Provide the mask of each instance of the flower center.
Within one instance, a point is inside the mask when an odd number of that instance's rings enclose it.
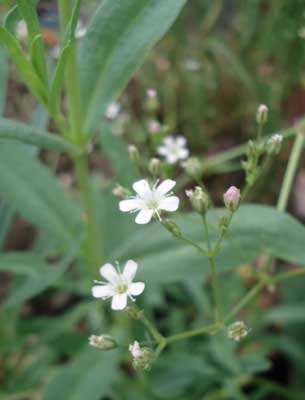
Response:
[[[121,284],[117,286],[117,290],[118,294],[123,294],[127,292],[128,288],[129,287],[125,284]]]

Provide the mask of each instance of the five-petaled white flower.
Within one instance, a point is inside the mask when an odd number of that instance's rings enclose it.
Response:
[[[182,160],[186,159],[189,155],[189,151],[186,147],[186,139],[182,136],[173,137],[169,136],[166,136],[163,140],[163,144],[157,148],[157,152],[161,155],[165,157],[166,161],[170,164],[176,163],[178,160]]]
[[[124,269],[122,273],[118,270],[114,268],[113,264],[107,263],[100,268],[100,273],[108,282],[104,282],[94,281],[99,284],[92,287],[92,295],[97,298],[101,298],[105,300],[112,297],[112,301],[111,306],[113,310],[123,310],[126,306],[128,297],[134,301],[133,296],[138,296],[144,291],[145,285],[143,282],[133,282],[137,269],[137,263],[132,260],[128,260],[125,265]]]
[[[176,196],[172,196],[171,189],[175,186],[176,182],[172,180],[167,179],[160,183],[156,182],[152,188],[146,180],[142,178],[142,180],[135,182],[132,187],[136,193],[136,196],[123,200],[119,203],[119,207],[122,212],[139,212],[135,220],[136,224],[145,224],[149,222],[154,214],[156,214],[161,222],[160,211],[163,210],[172,212],[177,210],[179,206],[179,198]]]

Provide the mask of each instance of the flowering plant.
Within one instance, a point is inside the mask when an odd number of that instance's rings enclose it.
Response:
[[[290,305],[294,290],[283,296],[289,305],[280,303],[276,296],[305,273],[304,226],[286,211],[304,144],[304,120],[297,121],[291,129],[273,133],[268,127],[270,111],[266,105],[252,106],[251,139],[239,146],[202,156],[194,137],[175,132],[179,126],[172,94],[165,88],[145,84],[141,94],[141,119],[128,110],[128,97],[119,102],[119,96],[156,42],[166,33],[185,5],[186,0],[104,0],[95,8],[92,16],[81,13],[81,0],[57,0],[60,32],[51,43],[46,40],[35,0],[15,0],[0,26],[0,141],[0,204],[1,232],[0,272],[4,272],[3,305],[1,310],[0,343],[0,399],[112,399],[244,399],[247,392],[255,400],[276,391],[291,399],[288,392],[260,376],[271,368],[272,351],[285,342],[288,353],[299,360],[297,339],[286,342],[286,323],[303,320],[303,310]],[[9,70],[7,65],[12,65],[12,76],[20,81],[39,106],[28,124],[9,117],[5,107]],[[284,152],[289,163],[277,181],[275,206],[249,202],[260,197],[256,192],[267,173]],[[3,250],[17,213],[32,234],[25,249]],[[177,74],[189,74],[192,78],[203,71],[206,64],[191,57],[182,62]],[[158,70],[167,73],[170,63],[158,58]],[[217,15],[219,4],[208,11],[210,24]],[[210,178],[217,176],[217,191],[210,184]],[[287,139],[293,135],[294,141],[292,149],[287,146]],[[273,331],[282,329],[284,334],[276,336]],[[218,178],[219,174],[227,174],[225,181]],[[214,49],[210,41],[207,54]]]

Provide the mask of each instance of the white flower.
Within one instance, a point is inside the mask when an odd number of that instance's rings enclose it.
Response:
[[[198,71],[200,69],[201,65],[200,61],[196,60],[198,59],[189,58],[184,61],[184,65],[185,69],[186,69],[193,72]]]
[[[109,262],[100,268],[100,275],[108,281],[104,282],[94,281],[99,284],[92,287],[92,295],[97,298],[101,298],[105,300],[112,297],[112,301],[111,306],[113,310],[123,310],[126,306],[128,297],[134,301],[133,296],[138,296],[144,291],[145,285],[143,282],[133,282],[137,269],[137,263],[132,260],[128,260],[125,265],[124,269],[122,273],[116,269]]]
[[[77,23],[76,29],[75,32],[75,37],[76,39],[80,39],[85,36],[85,35],[87,31],[87,30],[82,21],[80,19]]]
[[[133,358],[135,359],[143,357],[144,354],[140,347],[140,346],[138,341],[134,341],[134,343],[129,345],[129,350],[132,355]]]
[[[161,155],[165,157],[167,162],[171,164],[175,163],[179,160],[183,160],[187,158],[189,155],[189,151],[186,147],[186,140],[185,138],[181,136],[175,137],[166,136],[163,140],[163,145],[162,145],[157,148],[157,152]]]
[[[135,182],[132,187],[136,193],[136,196],[123,200],[119,203],[119,207],[122,212],[139,212],[135,220],[136,224],[147,224],[155,213],[161,221],[160,211],[163,210],[172,212],[177,210],[179,205],[179,198],[171,195],[171,189],[175,186],[176,182],[172,180],[168,179],[165,180],[158,185],[158,180],[152,188],[146,180],[142,179],[142,180]]]
[[[121,107],[119,103],[115,102],[113,102],[108,106],[106,111],[105,114],[106,117],[111,120],[115,119],[118,115],[120,111]]]
[[[157,91],[155,89],[151,88],[149,88],[149,90],[148,88],[146,92],[147,96],[147,97],[152,98],[156,98],[157,94]]]

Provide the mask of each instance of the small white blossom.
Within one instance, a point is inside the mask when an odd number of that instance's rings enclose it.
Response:
[[[279,134],[274,134],[270,139],[270,141],[276,144],[281,144],[283,140],[283,136]]]
[[[117,117],[121,109],[121,107],[119,103],[115,102],[112,102],[107,108],[105,115],[108,119],[113,120]]]
[[[233,323],[227,328],[227,333],[229,338],[234,340],[238,342],[249,334],[250,330],[247,326],[244,321],[237,321]]]
[[[134,341],[134,343],[129,345],[129,350],[132,355],[133,358],[135,359],[143,357],[144,354],[140,347],[140,346],[138,341]]]
[[[147,97],[152,98],[156,98],[157,94],[157,91],[155,89],[151,88],[149,88],[149,90],[148,88],[146,92],[147,96]]]
[[[82,21],[80,19],[77,23],[76,29],[75,32],[75,37],[76,39],[80,39],[85,36],[85,35],[87,31],[87,30]]]
[[[23,19],[19,21],[16,28],[16,33],[17,39],[21,40],[25,40],[28,36],[28,32],[27,27],[25,20],[24,21]]]
[[[190,71],[194,72],[199,70],[201,66],[201,62],[196,59],[190,58],[184,61],[184,67],[189,71]]]
[[[101,298],[105,300],[112,297],[111,309],[116,310],[123,310],[127,305],[127,300],[129,296],[134,302],[133,296],[138,296],[144,291],[145,285],[143,282],[133,282],[137,269],[137,263],[132,260],[128,260],[125,265],[123,272],[118,271],[112,264],[108,263],[104,265],[100,268],[100,274],[107,282],[94,281],[99,284],[92,287],[92,295],[96,298]]]
[[[119,203],[119,207],[122,212],[139,212],[135,220],[136,224],[144,224],[149,223],[153,215],[156,214],[161,221],[160,212],[163,210],[171,212],[178,210],[179,204],[179,198],[176,196],[172,196],[171,189],[175,186],[176,182],[172,180],[167,179],[160,183],[156,182],[152,189],[146,180],[142,179],[142,180],[135,182],[132,187],[136,193],[136,196],[123,200]]]
[[[166,136],[163,140],[163,144],[157,148],[157,153],[165,157],[166,161],[170,164],[176,163],[177,161],[181,160],[185,160],[189,155],[189,151],[186,147],[186,140],[184,137],[180,136],[176,137]]]

